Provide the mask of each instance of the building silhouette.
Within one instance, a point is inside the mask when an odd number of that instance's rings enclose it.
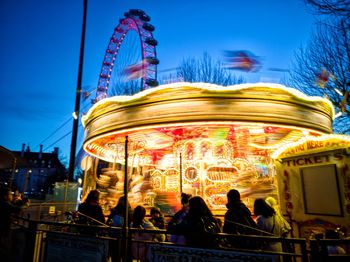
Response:
[[[41,144],[39,152],[31,152],[29,145],[22,144],[22,151],[11,151],[3,147],[0,148],[0,180],[1,186],[11,187],[12,190],[16,190],[31,198],[39,198],[43,199],[47,193],[52,193],[55,182],[63,181],[66,177],[67,172],[66,168],[59,159],[59,148],[55,147],[51,153],[44,153],[42,150],[43,146]]]

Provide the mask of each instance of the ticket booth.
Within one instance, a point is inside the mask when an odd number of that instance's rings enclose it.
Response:
[[[328,229],[341,229],[345,234],[349,234],[350,226],[350,137],[341,135],[324,135],[316,137],[306,137],[296,142],[286,145],[275,152],[272,156],[275,160],[275,167],[276,167],[280,205],[282,212],[290,217],[293,227],[293,233],[295,237],[300,237],[311,238],[318,234],[322,234]]]

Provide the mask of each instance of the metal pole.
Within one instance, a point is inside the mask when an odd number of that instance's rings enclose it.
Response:
[[[128,226],[129,222],[128,197],[128,141],[128,136],[126,136],[125,139],[125,157],[124,176],[124,200],[125,210],[124,215],[125,213],[123,228],[123,238],[124,236],[123,247],[124,252],[123,255],[123,261],[126,262],[128,258],[128,241],[129,235],[128,237],[129,230]]]
[[[179,171],[180,175],[180,194],[184,193],[183,192],[183,185],[182,181],[183,177],[182,170],[182,154],[180,151],[180,157],[179,155],[180,163]]]
[[[75,116],[73,120],[73,127],[71,144],[70,157],[68,176],[68,180],[73,181],[75,165],[75,159],[77,139],[78,128],[80,109],[81,92],[82,88],[83,68],[84,57],[85,35],[86,28],[87,6],[87,0],[84,0],[83,7],[83,15],[82,32],[81,36],[80,55],[79,62],[78,75],[76,93],[75,108],[74,112]]]

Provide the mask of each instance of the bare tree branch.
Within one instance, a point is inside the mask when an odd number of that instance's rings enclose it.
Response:
[[[308,5],[314,9],[320,14],[324,14],[328,15],[339,16],[350,17],[350,0],[304,0],[307,5]]]
[[[177,70],[177,78],[187,82],[204,82],[217,84],[225,86],[243,83],[244,81],[241,76],[238,77],[231,73],[231,71],[225,68],[222,62],[213,60],[208,53],[204,53],[202,58],[198,60],[191,58],[185,58],[181,63]]]
[[[349,30],[346,29],[346,24],[343,19],[331,19],[325,24],[318,24],[307,46],[300,47],[295,54],[294,60],[292,64],[291,77],[291,85],[309,95],[325,96],[333,102],[337,112],[342,112],[342,117],[337,118],[334,123],[334,132],[350,134],[350,111],[348,95],[350,91],[350,37]],[[321,69],[328,73],[327,79],[321,85],[319,80]]]

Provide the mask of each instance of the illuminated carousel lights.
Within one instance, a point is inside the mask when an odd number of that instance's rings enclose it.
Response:
[[[271,154],[271,157],[272,159],[276,159],[282,154],[289,149],[300,146],[301,145],[308,141],[319,142],[334,139],[346,141],[348,143],[350,143],[350,137],[345,135],[334,134],[330,134],[328,135],[324,135],[316,137],[314,136],[308,136],[304,137],[299,140],[295,142],[289,143],[284,145]]]
[[[291,142],[296,142],[292,140],[294,140],[298,138],[300,139],[301,137],[305,136],[304,130],[302,133],[297,133],[293,131],[279,141],[273,144],[267,145],[266,146],[257,144],[255,143],[250,143],[247,145],[260,149],[265,149],[267,150],[272,149],[276,149],[281,147],[288,143],[288,144]]]
[[[164,175],[163,172],[157,169],[155,169],[155,170],[151,172],[150,176],[153,177],[159,177],[163,175]]]
[[[217,174],[212,175],[214,174],[209,175],[207,171],[207,175],[206,173],[205,178],[206,179],[211,182],[216,183],[229,182],[233,182],[234,178],[234,177],[229,178],[229,175],[224,173],[229,173],[222,171],[224,172],[220,172]],[[213,172],[212,170],[211,172]]]
[[[171,167],[169,169],[168,167],[165,171],[164,169],[164,174],[168,174],[171,173],[169,174],[173,173],[178,174],[179,173],[178,169]]]
[[[111,159],[105,156],[103,156],[98,152],[105,152],[102,146],[98,145],[94,142],[102,138],[103,139],[106,135],[99,135],[94,138],[84,145],[84,149],[90,154],[95,157],[100,158],[105,161],[109,162],[113,162],[113,158]],[[143,130],[159,128],[160,125],[152,125],[150,126],[144,126],[140,127],[121,130],[109,133],[111,134],[109,135],[115,137],[119,135],[123,135],[122,137],[118,137],[118,143],[123,146],[124,142],[123,140],[126,134],[134,132]],[[224,126],[235,125],[248,125],[244,122],[226,121],[228,122],[222,121],[208,121],[204,122],[200,122],[196,122],[195,126],[201,126],[199,125],[209,126],[207,125],[217,126],[226,125]],[[315,130],[291,126],[276,124],[275,127],[294,129],[302,131],[306,136],[311,132],[321,135],[325,134]],[[171,127],[182,127],[193,126],[195,124],[185,122],[181,122],[174,124],[163,124],[160,126],[164,128]],[[176,153],[183,150],[183,145],[177,143],[173,146],[177,148]],[[257,122],[252,126],[270,126],[271,124]],[[272,154],[275,155],[286,146],[283,146]],[[230,142],[230,140],[226,140],[225,143]]]
[[[232,145],[227,143],[230,141],[226,140],[217,140],[214,138],[197,138],[195,139],[191,139],[182,141],[178,141],[174,147],[174,149],[175,147],[177,152],[182,153],[183,156],[188,157],[188,153],[187,152],[191,144],[192,146],[193,144],[193,151],[194,156],[200,156],[201,159],[206,160],[209,162],[213,162],[217,159],[223,158],[223,155],[227,157],[229,151],[228,147],[232,149]],[[217,154],[215,148],[220,145],[223,145],[223,151],[222,155]],[[189,160],[190,159],[185,159],[185,161]]]
[[[183,178],[186,182],[191,183],[196,182],[194,181],[198,180],[199,177],[198,170],[195,166],[188,166],[185,170],[185,176],[184,174]],[[195,171],[195,176],[194,174],[193,178],[188,178],[190,177],[186,176],[187,172],[188,170],[188,172],[193,171],[191,170]]]
[[[110,133],[111,137],[113,135],[117,135],[135,132],[144,130],[149,129],[155,129],[160,127],[160,126],[164,128],[171,127],[181,127],[194,126],[192,125],[199,126],[218,126],[225,125],[223,126],[238,125],[247,125],[247,123],[246,122],[238,121],[200,121],[194,123],[182,122],[167,124],[143,126],[131,128],[120,130],[113,132]],[[294,129],[303,131],[308,132],[312,132],[318,134],[325,134],[321,132],[316,130],[314,130],[300,127],[278,124],[273,124],[273,126],[283,128]],[[271,126],[270,122],[269,124],[261,122],[254,122],[254,125],[251,126]],[[98,135],[91,141],[94,141],[104,137],[104,135]]]
[[[174,167],[176,164],[176,157],[175,159],[174,155],[170,154],[166,154],[166,156],[165,154],[161,160],[160,161],[160,165],[159,163],[160,168],[167,169]]]
[[[239,169],[239,171],[243,171],[252,164],[247,160],[239,157],[236,158],[234,158],[232,162],[235,167]],[[242,168],[242,165],[244,165],[244,168]],[[237,164],[239,167],[239,168],[236,166]]]
[[[218,92],[238,91],[246,89],[257,88],[270,88],[274,89],[283,90],[292,95],[296,97],[305,101],[312,102],[323,102],[327,104],[331,109],[332,113],[332,119],[334,119],[335,114],[335,110],[331,101],[325,98],[317,96],[308,96],[297,90],[293,88],[284,86],[284,85],[272,83],[257,83],[249,84],[251,83],[242,84],[227,86],[222,86],[213,84],[205,83],[196,83],[181,82],[177,83],[166,84],[159,86],[144,90],[131,96],[116,96],[100,100],[92,106],[86,115],[82,116],[82,121],[84,128],[86,121],[90,116],[95,108],[106,103],[107,104],[110,102],[128,102],[142,98],[154,92],[160,91],[171,88],[172,89],[176,89],[180,87],[189,87],[201,89]]]
[[[214,207],[217,209],[224,208],[227,206],[224,204],[216,204],[215,201],[215,197],[216,199],[219,198],[227,200],[226,199],[226,194],[213,194],[215,195],[208,196],[209,203]]]

